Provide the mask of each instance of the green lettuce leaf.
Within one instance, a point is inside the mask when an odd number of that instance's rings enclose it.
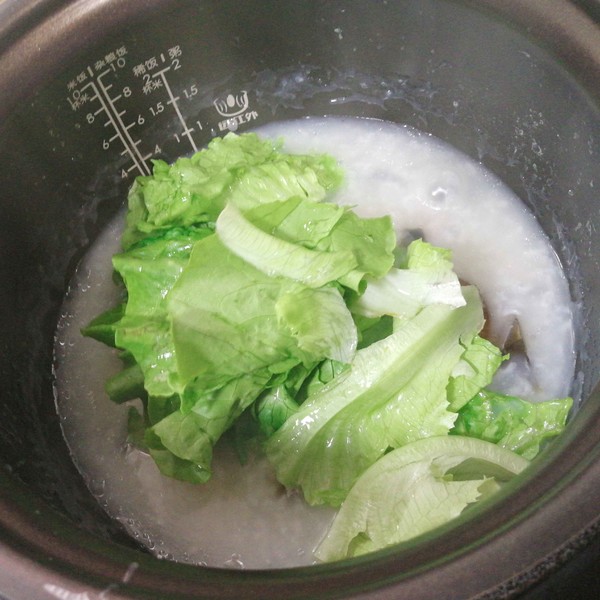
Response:
[[[280,202],[290,198],[307,199],[316,203],[326,199],[330,191],[337,189],[343,181],[342,172],[336,160],[329,155],[295,155],[280,153],[280,142],[273,143],[264,140],[260,143],[267,145],[271,144],[275,151],[270,154],[260,163],[239,173],[226,198],[240,209],[245,210],[258,205],[275,201]],[[242,139],[247,136],[259,138],[253,134],[242,134]],[[231,133],[223,139],[228,139]]]
[[[154,428],[145,429],[144,442],[149,453],[162,473],[167,476],[192,483],[204,483],[210,479],[211,473],[207,467],[210,463],[212,455],[212,446],[207,441],[203,445],[203,452],[190,453],[184,450],[185,456],[192,456],[192,459],[182,458],[164,446],[160,437],[156,434]],[[194,449],[198,449],[198,441],[205,440],[205,435],[195,430],[191,419],[180,427],[180,422],[184,417],[178,411],[163,420],[164,424],[161,431],[167,431],[172,428],[176,431],[181,431],[185,440],[191,431]]]
[[[376,277],[383,277],[394,264],[394,252],[397,242],[391,218],[387,216],[367,219],[360,217],[351,211],[346,210],[329,235],[321,240],[317,246],[318,249],[330,252],[352,252],[357,262],[357,269],[360,273]]]
[[[244,216],[255,226],[263,231],[284,241],[300,245],[305,248],[315,249],[320,241],[331,235],[333,229],[345,213],[345,209],[339,205],[325,202],[318,203],[305,198],[296,197],[285,200],[261,204],[250,209],[243,211]]]
[[[359,555],[395,544],[429,531],[460,515],[467,506],[494,491],[496,487],[489,477],[505,481],[519,473],[528,465],[528,461],[509,451],[484,441],[456,436],[441,436],[418,440],[388,453],[362,474],[351,490],[334,520],[327,535],[317,548],[315,554],[320,561],[332,561]],[[468,473],[461,473],[461,465],[468,463]]]
[[[181,399],[181,410],[175,396],[168,399],[150,398],[148,414],[154,414],[154,424],[145,431],[144,440],[149,451],[163,474],[194,483],[202,483],[208,480],[212,473],[211,466],[213,447],[223,434],[264,389],[270,379],[263,373],[254,373],[242,376],[211,392],[194,388],[194,383],[187,386]]]
[[[320,251],[331,257],[353,255],[356,267],[340,278],[340,283],[358,291],[365,275],[380,277],[390,269],[394,262],[394,253],[396,238],[391,219],[387,217],[364,219],[359,217],[348,209],[340,206],[326,203],[316,203],[302,198],[292,198],[285,201],[260,205],[244,212],[244,218],[264,233],[283,241],[292,243],[316,252],[312,255],[306,252],[306,257],[317,256]],[[240,251],[242,256],[255,250],[249,239],[245,244],[233,233],[233,242],[240,244]],[[267,245],[263,254],[268,254],[267,248],[275,248],[275,242],[253,232],[253,242],[260,240]],[[262,270],[274,268],[268,263],[265,257],[261,257]]]
[[[491,383],[494,375],[504,360],[508,359],[508,356],[502,354],[501,350],[484,338],[477,336],[464,352],[459,362],[453,370],[452,374],[447,387],[448,399],[450,403],[450,410],[457,411],[476,395],[480,391]]]
[[[426,307],[391,335],[357,352],[351,366],[305,401],[300,408],[266,443],[266,453],[274,466],[278,480],[288,488],[301,488],[307,501],[312,504],[327,503],[338,507],[358,477],[390,448],[395,448],[424,437],[447,434],[457,416],[448,411],[446,388],[452,370],[464,352],[464,348],[477,334],[483,323],[482,305],[476,288],[464,288],[467,305],[457,309],[437,304]]]
[[[312,250],[296,243],[286,241],[264,232],[245,218],[240,211],[229,203],[221,212],[216,225],[216,232],[222,243],[234,254],[269,276],[274,277],[280,276],[289,278],[314,288],[321,287],[344,276],[356,267],[357,263],[352,252],[348,250],[332,252]]]
[[[175,355],[173,341],[167,315],[166,297],[178,279],[187,263],[195,242],[212,236],[210,229],[179,228],[149,239],[125,252],[113,256],[113,266],[122,278],[127,288],[127,301],[123,316],[115,325],[115,343],[117,347],[127,350],[133,357],[143,372],[145,388],[150,395],[169,396],[177,391]]]
[[[430,304],[440,303],[455,307],[463,306],[465,302],[461,292],[461,286],[452,264],[449,250],[435,247],[419,239],[412,242],[408,247],[402,267],[389,269],[384,276],[377,279],[373,277],[368,277],[366,291],[351,305],[353,312],[369,317],[388,315],[399,318],[409,318],[415,315],[421,308]]]
[[[270,436],[282,426],[288,418],[297,412],[300,407],[285,385],[280,385],[264,393],[257,401],[255,407],[255,415],[262,431],[265,435]]]
[[[340,292],[336,287],[323,287],[318,289],[306,288],[293,288],[280,296],[275,307],[279,323],[290,331],[297,342],[300,349],[316,357],[323,357],[341,363],[350,363],[357,349],[358,337],[356,326]]]
[[[128,203],[127,227],[122,238],[123,247],[127,248],[150,234],[173,227],[186,226],[202,223],[214,223],[228,200],[243,209],[257,204],[299,197],[320,201],[341,183],[341,171],[335,160],[327,156],[297,156],[280,153],[280,143],[260,139],[256,134],[238,135],[231,133],[222,138],[214,138],[206,148],[189,158],[183,157],[169,165],[163,161],[154,161],[153,176],[138,177],[129,194]]]
[[[451,434],[478,438],[497,444],[502,447],[511,450],[528,459],[533,459],[539,452],[542,445],[547,439],[560,434],[564,429],[568,415],[573,403],[572,398],[565,398],[536,403],[483,389],[460,410]]]
[[[205,389],[215,389],[240,376],[261,369],[268,369],[273,375],[287,371],[302,362],[312,362],[314,358],[300,349],[292,331],[279,324],[277,302],[288,293],[299,289],[299,284],[289,279],[270,277],[227,250],[215,235],[196,244],[187,265],[167,299],[175,350],[178,376],[184,386],[198,377]]]
[[[115,332],[116,326],[123,316],[125,312],[126,303],[124,302],[102,313],[93,319],[87,326],[83,327],[81,331],[82,335],[95,339],[111,347],[116,347],[115,336]]]

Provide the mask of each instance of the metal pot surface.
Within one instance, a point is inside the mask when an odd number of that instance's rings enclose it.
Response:
[[[440,599],[542,597],[564,592],[554,572],[587,547],[589,563],[597,552],[600,521],[600,402],[596,385],[600,371],[600,216],[597,195],[600,138],[600,12],[597,3],[556,0],[465,1],[437,0],[307,0],[302,2],[213,0],[41,0],[26,2],[0,2],[0,274],[1,378],[0,429],[0,595],[12,600],[85,599],[289,598]],[[234,126],[239,132],[274,120],[326,114],[370,117],[405,123],[438,136],[478,160],[510,186],[534,212],[566,268],[573,298],[582,305],[575,393],[584,399],[566,432],[537,459],[531,468],[487,505],[417,541],[343,563],[277,571],[232,571],[188,566],[155,559],[139,547],[96,504],[72,462],[62,437],[53,397],[53,337],[66,287],[78,260],[121,205],[135,176],[147,174],[153,156],[171,160],[197,149]],[[234,115],[226,108],[228,96],[243,98],[243,110]],[[580,574],[571,566],[571,586]]]

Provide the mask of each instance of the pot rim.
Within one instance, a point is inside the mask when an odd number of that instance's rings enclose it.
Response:
[[[397,597],[400,592],[410,598],[506,597],[523,590],[556,567],[600,528],[600,441],[595,433],[600,427],[600,388],[585,402],[566,432],[548,448],[522,476],[491,500],[441,529],[398,547],[356,559],[328,565],[269,571],[231,571],[170,563],[92,536],[39,500],[28,497],[26,487],[5,473],[0,474],[3,494],[0,498],[0,588],[9,594],[26,586],[29,599],[47,598],[52,586],[77,593],[101,594],[110,591],[110,598],[145,598],[238,597],[241,584],[247,599],[258,598],[346,597],[377,599]],[[0,118],[7,117],[15,106],[58,72],[64,60],[82,51],[90,38],[99,39],[123,27],[141,12],[148,13],[176,5],[176,0],[133,0],[117,3],[107,0],[37,0],[26,10],[15,9],[16,2],[4,2],[0,6]],[[467,4],[517,26],[562,62],[593,99],[600,102],[600,37],[598,27],[583,10],[564,0],[484,0]],[[19,81],[19,92],[1,82]],[[29,57],[40,57],[33,66]]]

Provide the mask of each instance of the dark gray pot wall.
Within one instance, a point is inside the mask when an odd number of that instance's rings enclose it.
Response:
[[[551,574],[579,552],[597,552],[600,511],[600,399],[595,389],[600,371],[600,255],[598,202],[600,142],[600,34],[597,3],[548,0],[457,2],[437,0],[255,1],[82,0],[73,2],[4,0],[0,5],[0,395],[0,595],[12,600],[154,598],[174,600],[193,598],[394,598],[421,599],[510,598],[537,589],[549,594],[561,588]],[[523,476],[488,505],[422,539],[357,560],[327,566],[270,572],[244,572],[203,569],[156,560],[136,546],[96,505],[71,462],[61,436],[52,393],[52,338],[66,286],[78,260],[121,204],[134,177],[147,171],[149,154],[171,160],[221,133],[223,119],[212,100],[244,89],[249,94],[246,128],[274,120],[324,114],[355,115],[406,123],[445,139],[495,171],[535,212],[566,268],[574,301],[580,305],[578,377],[572,393],[585,399],[568,429]],[[170,99],[169,90],[178,101],[154,117],[150,108]],[[123,94],[112,108],[110,88]],[[159,88],[143,88],[160,79]]]

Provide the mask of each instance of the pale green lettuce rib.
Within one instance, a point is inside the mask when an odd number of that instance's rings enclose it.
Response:
[[[381,278],[368,277],[366,291],[352,305],[352,310],[367,317],[377,317],[385,315],[401,318],[411,318],[423,307],[432,304],[446,304],[456,308],[465,305],[459,280],[453,269],[449,251],[431,245],[419,239],[412,242],[407,249],[405,264],[400,268],[392,268]]]
[[[313,288],[321,287],[344,276],[358,265],[351,251],[325,252],[308,249],[298,244],[286,241],[264,232],[247,220],[234,205],[228,204],[220,214],[216,224],[216,232],[223,245],[234,254],[270,277],[286,277]]]

